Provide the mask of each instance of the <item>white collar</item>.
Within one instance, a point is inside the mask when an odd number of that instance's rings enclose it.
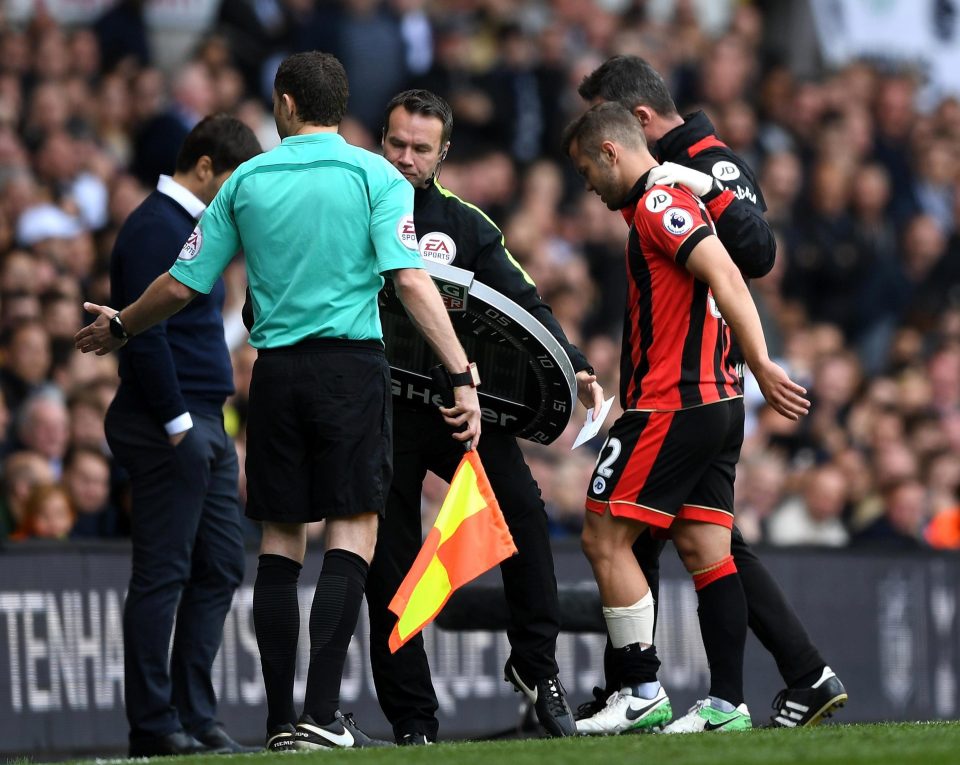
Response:
[[[171,176],[160,174],[157,186],[157,191],[171,198],[185,209],[195,220],[199,219],[207,207],[203,202],[184,186],[174,180]]]

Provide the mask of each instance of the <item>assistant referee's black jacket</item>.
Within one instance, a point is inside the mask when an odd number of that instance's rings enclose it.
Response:
[[[473,272],[477,280],[509,298],[526,310],[552,334],[564,349],[576,372],[590,368],[583,354],[569,342],[551,310],[541,299],[532,280],[507,250],[501,231],[480,209],[460,199],[433,180],[426,188],[416,188],[414,199],[414,224],[422,255],[426,249],[425,257],[431,258],[430,246],[435,242],[439,248],[436,260]],[[451,241],[434,235],[445,234]]]
[[[652,148],[653,155],[660,163],[671,162],[692,168],[715,178],[724,188],[723,193],[712,193],[702,198],[715,224],[717,236],[724,245],[734,262],[747,278],[758,278],[767,274],[773,267],[776,251],[776,244],[773,231],[763,216],[766,206],[758,183],[752,171],[744,161],[719,139],[712,123],[701,110],[684,117],[684,122],[661,137]]]

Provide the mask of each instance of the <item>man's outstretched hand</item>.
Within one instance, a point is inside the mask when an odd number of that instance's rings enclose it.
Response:
[[[102,356],[123,346],[127,341],[115,337],[110,331],[109,321],[119,312],[108,306],[102,306],[86,301],[83,305],[86,312],[99,314],[94,322],[81,329],[75,336],[75,347],[83,353],[94,352],[98,355]]]

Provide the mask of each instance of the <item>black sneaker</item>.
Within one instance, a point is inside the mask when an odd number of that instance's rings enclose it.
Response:
[[[287,724],[275,729],[268,733],[264,749],[268,752],[276,753],[289,752],[294,752],[297,750],[296,741],[296,728],[291,724]]]
[[[571,711],[565,697],[565,690],[557,675],[545,678],[528,685],[521,677],[508,658],[504,668],[504,678],[514,686],[515,690],[523,693],[533,705],[538,721],[551,736],[560,737],[576,735],[576,725]]]
[[[302,715],[296,726],[295,738],[297,750],[321,750],[333,748],[391,747],[395,745],[390,742],[371,738],[357,727],[351,714],[343,714],[337,709],[333,722],[320,726],[309,715]]]
[[[771,718],[771,722],[774,727],[806,727],[816,725],[846,703],[848,695],[842,683],[828,665],[823,671],[820,678],[809,688],[789,688],[781,690],[774,699],[773,706],[775,713]]]
[[[575,721],[578,721],[592,717],[605,708],[607,699],[610,694],[600,687],[595,686],[592,692],[594,698],[589,701],[580,704],[574,714]]]

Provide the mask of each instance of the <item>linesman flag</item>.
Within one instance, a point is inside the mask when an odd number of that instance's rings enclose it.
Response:
[[[455,473],[433,528],[429,533],[421,550],[389,606],[389,610],[399,617],[389,639],[389,646],[392,653],[417,634],[438,615],[454,590],[469,582],[518,551],[490,485],[476,450],[467,451]]]

